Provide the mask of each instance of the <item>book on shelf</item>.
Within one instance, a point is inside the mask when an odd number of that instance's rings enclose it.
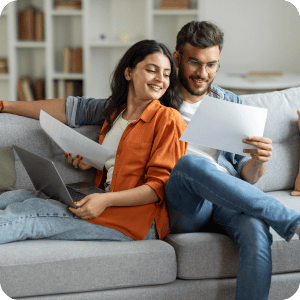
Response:
[[[71,73],[72,69],[72,51],[70,47],[66,47],[68,48],[64,48],[64,54],[63,52],[64,58],[64,73]]]
[[[35,96],[35,100],[44,100],[45,98],[45,79],[43,78],[38,78],[34,80]]]
[[[0,74],[4,74],[8,73],[7,60],[6,58],[0,58]]]
[[[188,9],[190,6],[190,0],[161,0],[160,3],[160,9]]]
[[[78,47],[73,50],[72,65],[72,72],[75,73],[81,73],[83,72],[82,59],[82,47]]]
[[[24,101],[29,102],[34,101],[33,84],[33,83],[30,77],[24,77],[20,79],[17,84],[17,90],[19,98],[19,101]]]
[[[55,9],[81,9],[81,1],[75,0],[58,0],[54,2],[54,5]]]
[[[30,5],[26,7],[26,8],[19,12],[18,18],[18,22],[19,40],[36,41],[40,41],[44,40],[44,19],[43,12],[31,5]]]
[[[60,98],[59,93],[59,80],[54,80],[54,85],[53,83],[54,91],[54,98],[56,99]]]
[[[26,101],[25,95],[24,93],[22,84],[22,80],[19,80],[17,83],[17,88],[18,100],[21,101]]]
[[[44,16],[42,11],[38,10],[37,10],[34,16],[34,40],[39,41],[43,41],[44,39]]]
[[[83,93],[82,88],[82,81],[80,80],[66,80],[65,83],[65,99],[70,96],[82,96]]]
[[[73,50],[69,47],[65,48],[64,49],[64,73],[82,73],[83,69],[82,56],[82,47],[78,47]]]
[[[247,77],[261,77],[261,78],[273,76],[282,76],[283,74],[283,72],[279,71],[272,71],[268,72],[258,71],[256,72],[249,72],[247,73]]]
[[[45,80],[42,78],[34,79],[34,80],[28,76],[24,77],[23,77],[18,81],[17,86],[18,101],[24,101],[29,102],[37,100],[41,100],[45,99]]]

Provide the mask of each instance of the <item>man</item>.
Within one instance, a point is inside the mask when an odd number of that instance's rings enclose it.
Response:
[[[179,233],[203,231],[215,227],[218,231],[231,237],[238,247],[240,256],[240,267],[237,282],[236,299],[243,300],[257,300],[268,299],[272,269],[272,261],[271,252],[272,236],[269,231],[269,226],[273,227],[282,237],[289,241],[295,232],[299,233],[300,214],[287,208],[275,199],[267,195],[251,185],[259,180],[265,170],[265,165],[272,153],[272,140],[262,137],[250,137],[242,142],[248,145],[255,145],[257,149],[245,149],[244,153],[250,153],[251,159],[243,156],[195,145],[189,144],[187,154],[179,160],[171,173],[166,188],[167,204],[169,213],[171,233]],[[236,103],[242,104],[242,99],[230,92],[220,88],[213,84],[214,78],[220,66],[220,54],[223,44],[223,33],[218,27],[211,23],[194,21],[185,25],[180,31],[177,36],[176,50],[173,55],[178,71],[182,94],[184,101],[180,111],[187,123],[188,123],[205,95]]]

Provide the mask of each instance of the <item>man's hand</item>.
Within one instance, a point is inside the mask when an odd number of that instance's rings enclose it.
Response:
[[[257,149],[244,149],[244,153],[249,153],[252,158],[244,166],[241,172],[241,178],[248,182],[252,184],[256,183],[265,172],[265,162],[267,162],[272,154],[273,147],[272,146],[272,140],[268,138],[262,137],[256,137],[251,137],[247,137],[249,138],[242,141],[246,144],[252,145],[257,147]]]
[[[244,153],[248,153],[251,155],[252,159],[254,159],[259,163],[263,164],[261,163],[267,162],[272,154],[273,147],[272,146],[272,140],[268,138],[262,137],[257,137],[253,136],[247,138],[249,139],[245,139],[242,141],[246,144],[252,145],[258,148],[256,149],[244,149]]]
[[[87,170],[91,168],[92,166],[83,162],[83,157],[82,157],[78,155],[77,156],[74,160],[72,157],[72,153],[67,154],[69,153],[64,152],[64,155],[68,162],[72,164],[75,168],[78,168],[82,170]]]
[[[74,204],[79,207],[77,209],[69,207],[70,211],[75,214],[79,217],[83,219],[90,219],[98,217],[108,206],[107,195],[106,193],[96,193],[87,196],[81,200],[77,202],[74,202]]]

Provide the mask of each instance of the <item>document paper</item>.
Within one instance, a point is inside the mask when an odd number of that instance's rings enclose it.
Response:
[[[246,156],[250,156],[250,154],[243,153],[243,149],[256,149],[256,147],[243,143],[242,140],[251,136],[257,136],[262,137],[263,135],[267,114],[267,109],[238,104],[207,96],[204,96],[199,106],[180,139],[180,140],[216,149]]]
[[[57,120],[42,110],[41,109],[40,116],[40,123],[42,128],[64,151],[68,153],[72,153],[74,159],[78,155],[84,157],[84,162],[87,163],[100,170],[102,170],[105,162],[108,156],[108,152],[109,148],[101,145],[79,133],[74,130],[66,125]]]

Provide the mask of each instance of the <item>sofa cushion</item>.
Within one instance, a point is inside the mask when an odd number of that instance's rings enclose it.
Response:
[[[84,181],[93,183],[95,176],[95,169],[91,169],[86,171],[82,171],[74,168],[68,163],[66,161],[63,155],[63,150],[45,134],[40,125],[38,120],[28,118],[16,115],[8,114],[2,114],[0,120],[0,136],[5,136],[5,139],[0,139],[0,148],[15,145],[25,149],[43,157],[50,158],[55,164],[64,182],[69,183]],[[17,176],[14,188],[17,189],[34,188],[17,154],[15,154],[15,167]],[[99,138],[100,126],[90,125],[92,126],[83,126],[73,129],[97,142]]]
[[[0,246],[0,281],[3,291],[12,298],[16,297],[65,293],[70,293],[105,290],[119,288],[163,284],[173,282],[176,278],[177,273],[175,251],[169,244],[159,240],[128,242],[110,242],[76,241],[27,240],[8,244]]]
[[[272,139],[273,145],[273,153],[267,165],[266,171],[263,177],[258,182],[256,186],[264,191],[271,191],[293,189],[295,180],[299,169],[300,143],[300,136],[298,126],[298,119],[297,110],[300,109],[300,88],[292,88],[285,90],[268,93],[247,95],[241,96],[244,102],[248,105],[259,107],[268,108],[268,114],[264,134],[264,136]]]
[[[205,279],[216,278],[237,277],[239,265],[239,256],[237,247],[233,241],[227,236],[217,233],[204,233],[200,233],[171,234],[166,237],[165,241],[174,247],[177,256],[178,272],[177,277],[181,279]],[[272,274],[296,272],[300,272],[300,263],[299,259],[300,247],[300,241],[296,234],[289,243],[282,239],[271,227],[270,231],[273,236],[272,252],[273,264]],[[269,194],[285,204],[289,208],[293,208],[300,213],[300,201],[290,195],[291,190],[286,191],[270,192]]]
[[[11,146],[9,147],[0,148],[0,191],[5,191],[13,189],[16,180],[15,161],[13,148]]]

